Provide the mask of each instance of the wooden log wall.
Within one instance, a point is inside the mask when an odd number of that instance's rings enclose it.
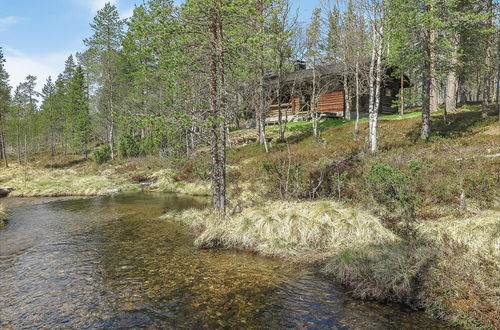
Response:
[[[335,92],[327,93],[323,94],[319,99],[318,104],[318,112],[333,112],[344,111],[344,95],[343,91],[333,91]]]

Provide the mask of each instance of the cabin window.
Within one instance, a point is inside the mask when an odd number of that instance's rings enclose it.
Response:
[[[392,90],[390,88],[386,88],[385,95],[387,97],[391,97],[392,95]]]

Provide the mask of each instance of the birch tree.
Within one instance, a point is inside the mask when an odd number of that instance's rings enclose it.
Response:
[[[319,98],[323,92],[321,84],[321,73],[320,66],[322,63],[322,42],[321,19],[321,8],[316,8],[313,12],[310,24],[307,29],[307,46],[306,57],[310,59],[312,72],[312,84],[311,91],[310,110],[312,121],[312,126],[313,134],[316,138],[320,135],[318,129],[319,117],[318,104]]]
[[[380,95],[381,83],[384,72],[383,73],[382,58],[385,44],[384,43],[385,13],[384,0],[367,0],[362,3],[363,12],[368,19],[371,31],[371,56],[368,77],[369,101],[368,99],[369,122],[369,148],[371,153],[374,154],[378,151],[378,116],[380,105]]]

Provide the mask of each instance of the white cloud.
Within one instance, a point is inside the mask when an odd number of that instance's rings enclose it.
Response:
[[[9,27],[20,22],[22,18],[17,16],[10,16],[6,17],[0,17],[0,31],[4,31]]]
[[[6,61],[5,65],[6,69],[10,76],[10,85],[14,88],[25,79],[27,75],[33,75],[37,76],[37,90],[40,91],[49,75],[55,80],[59,74],[64,70],[64,63],[67,58],[72,52],[70,51],[66,51],[56,52],[34,56],[25,54],[17,50],[5,46],[5,57]]]
[[[123,19],[127,19],[131,17],[132,17],[135,7],[136,6],[134,6],[120,12],[120,18]]]

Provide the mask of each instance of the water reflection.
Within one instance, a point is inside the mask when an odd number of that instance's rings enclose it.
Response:
[[[443,326],[419,313],[408,313],[397,308],[349,299],[328,280],[278,261],[232,251],[198,250],[192,248],[192,239],[181,225],[157,218],[168,210],[204,206],[205,200],[165,194],[124,194],[83,200],[72,200],[18,208],[6,228],[0,233],[0,327],[5,328],[212,328],[275,328],[280,327],[358,329],[438,328]]]

